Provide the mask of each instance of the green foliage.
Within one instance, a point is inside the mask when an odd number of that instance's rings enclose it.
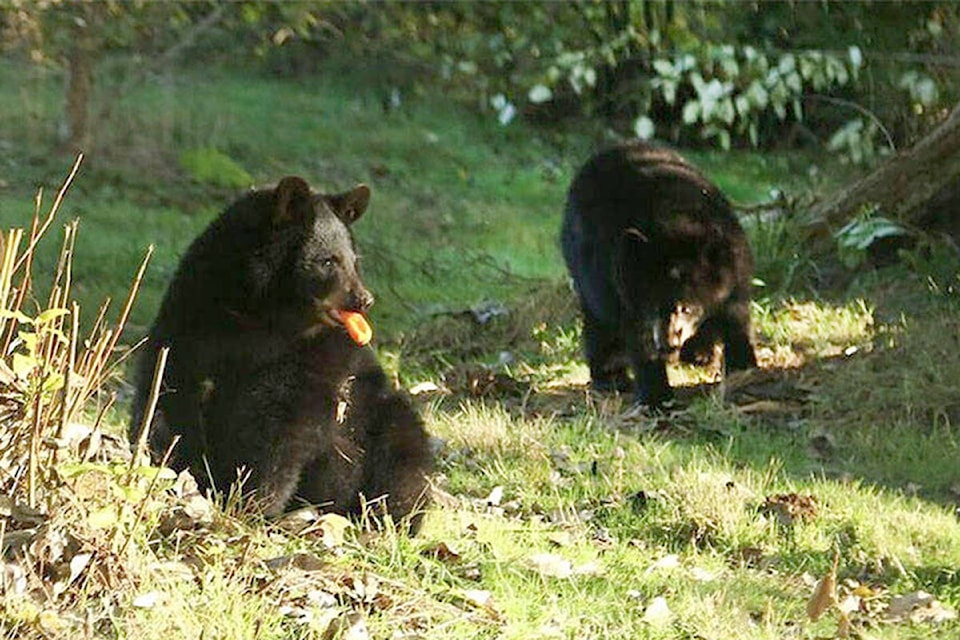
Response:
[[[843,264],[849,268],[853,268],[860,265],[865,259],[867,250],[879,240],[883,238],[904,235],[907,231],[902,225],[876,214],[876,210],[868,209],[851,220],[835,233],[840,258]]]
[[[10,368],[19,387],[27,400],[40,396],[44,402],[49,402],[53,394],[61,389],[64,383],[64,376],[49,359],[48,355],[51,349],[58,351],[69,347],[69,341],[61,326],[62,318],[70,313],[66,308],[50,308],[43,311],[35,318],[31,318],[19,310],[14,312],[4,309],[0,313],[0,317],[15,320],[22,329],[18,331],[16,339],[10,345]]]
[[[179,161],[181,166],[190,176],[194,180],[202,184],[239,189],[252,186],[253,178],[240,164],[224,153],[212,147],[200,147],[185,150],[180,154]]]
[[[681,3],[578,2],[433,5],[389,4],[375,31],[390,42],[357,39],[357,47],[402,49],[436,70],[443,82],[469,93],[482,108],[492,110],[501,124],[508,124],[521,114],[545,117],[579,114],[608,118],[622,133],[679,140],[707,139],[725,150],[738,143],[769,145],[783,138],[786,124],[799,123],[828,144],[828,148],[857,164],[872,162],[881,151],[901,142],[890,131],[908,131],[911,137],[935,120],[958,94],[958,86],[941,62],[944,50],[956,52],[960,7],[945,2],[923,5],[893,2],[874,12],[864,3],[712,3],[706,6]],[[905,128],[893,129],[908,118],[915,120]]]
[[[876,121],[872,119],[856,118],[847,122],[832,134],[827,144],[827,149],[838,154],[842,161],[848,161],[856,165],[865,164],[872,164],[881,153],[877,146],[877,140],[880,129]]]
[[[722,149],[730,150],[733,135],[746,136],[754,147],[758,145],[760,122],[766,114],[773,113],[780,122],[787,120],[789,110],[796,121],[803,121],[802,99],[808,91],[824,92],[843,87],[857,78],[862,62],[860,47],[851,47],[846,57],[819,51],[807,51],[769,56],[752,46],[710,45],[695,53],[680,54],[671,59],[657,58],[652,65],[656,75],[649,84],[667,105],[681,107],[683,124],[697,129],[702,137],[715,138]],[[691,96],[684,101],[678,99],[678,95]]]

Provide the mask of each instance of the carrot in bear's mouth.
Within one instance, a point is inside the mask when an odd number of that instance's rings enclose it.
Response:
[[[360,346],[364,346],[368,344],[372,338],[373,331],[371,326],[362,313],[344,310],[338,310],[337,315],[352,339]]]

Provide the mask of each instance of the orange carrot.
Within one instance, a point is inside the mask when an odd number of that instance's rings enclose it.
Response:
[[[343,310],[339,310],[338,314],[349,335],[358,345],[363,346],[369,343],[372,338],[373,332],[372,328],[363,315],[358,312]]]

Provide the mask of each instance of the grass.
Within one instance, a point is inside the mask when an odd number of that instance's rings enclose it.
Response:
[[[948,294],[933,294],[910,272],[897,272],[897,287],[864,276],[850,290],[816,291],[822,266],[797,239],[797,216],[785,215],[749,226],[763,287],[753,308],[761,370],[717,382],[709,371],[671,367],[671,379],[679,386],[677,407],[658,415],[630,413],[626,398],[588,394],[575,307],[555,242],[566,183],[594,143],[590,131],[559,136],[518,125],[506,129],[439,98],[409,97],[402,111],[382,114],[375,85],[352,86],[329,75],[304,84],[215,70],[183,73],[170,84],[138,88],[124,97],[96,150],[87,157],[57,221],[79,216],[72,293],[88,323],[104,297],[121,300],[148,244],[157,246],[124,339],[129,344],[145,330],[181,251],[235,194],[234,188],[196,180],[201,171],[178,163],[191,150],[259,183],[297,172],[321,188],[343,189],[360,180],[374,187],[372,210],[356,227],[369,284],[379,298],[374,314],[382,359],[406,386],[434,382],[417,400],[431,433],[442,439],[433,502],[418,538],[354,527],[340,536],[335,519],[302,527],[262,521],[234,502],[213,508],[179,480],[112,459],[125,445],[109,438],[125,418],[111,413],[98,450],[89,438],[62,444],[35,513],[24,508],[18,487],[4,505],[5,577],[0,605],[0,637],[360,638],[360,620],[373,638],[842,638],[843,624],[869,638],[944,638],[960,634],[956,618],[934,623],[922,617],[960,608],[960,524],[956,518],[960,359],[960,316]],[[43,151],[54,129],[58,78],[1,63],[0,137],[12,150],[0,192],[0,224],[28,227],[37,184],[47,184],[44,208],[69,163]],[[808,156],[694,152],[692,156],[738,203],[757,203],[775,186],[804,195],[826,187],[807,178]],[[840,600],[857,607],[811,619],[806,604],[837,556]],[[38,249],[32,318],[45,308],[47,282],[58,260],[59,240],[52,231]],[[888,617],[893,597],[930,592],[947,608],[914,608],[905,619]],[[462,311],[484,301],[500,302],[509,313],[481,324]],[[112,392],[123,405],[124,384],[113,380],[85,408],[93,416]]]

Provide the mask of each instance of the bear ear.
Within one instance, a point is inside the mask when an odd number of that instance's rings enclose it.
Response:
[[[273,215],[274,224],[280,224],[303,220],[305,211],[312,210],[311,200],[312,196],[312,191],[305,180],[296,176],[287,176],[280,181],[274,191],[275,207]]]
[[[369,203],[371,192],[369,187],[364,184],[358,184],[352,190],[342,193],[328,196],[328,200],[336,215],[342,219],[345,224],[349,225],[359,219],[366,209]]]

